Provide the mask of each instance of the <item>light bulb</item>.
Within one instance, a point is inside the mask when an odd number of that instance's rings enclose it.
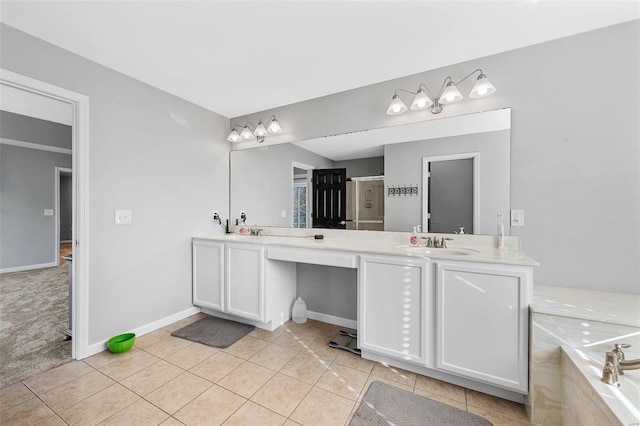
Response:
[[[268,134],[267,130],[263,124],[260,120],[256,128],[253,133],[254,136],[259,137],[263,137],[267,135]]]
[[[387,110],[387,114],[390,115],[395,115],[400,114],[408,110],[407,109],[407,108],[403,101],[401,100],[397,94],[394,94],[394,95],[390,104]]]
[[[411,110],[419,110],[424,109],[432,105],[433,102],[424,91],[423,89],[419,89],[411,105]]]
[[[461,94],[453,82],[450,81],[447,85],[445,89],[440,98],[440,103],[445,104],[454,103],[459,101],[463,98]]]
[[[274,117],[268,127],[268,132],[272,134],[279,134],[283,132],[283,131],[277,120]]]
[[[470,98],[475,99],[491,95],[496,92],[496,89],[486,77],[484,74],[480,74],[472,90],[469,95]]]
[[[245,140],[249,140],[253,139],[254,135],[253,134],[247,125],[245,125],[245,126],[240,134],[241,138]]]
[[[234,128],[230,133],[227,139],[228,141],[233,142],[239,142],[241,139],[240,135]]]

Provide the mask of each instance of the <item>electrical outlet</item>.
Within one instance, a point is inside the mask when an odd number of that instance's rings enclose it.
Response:
[[[286,218],[286,210],[281,210],[281,218]]]
[[[54,214],[54,209],[44,209],[44,216],[53,216]]]
[[[130,210],[115,210],[114,220],[116,224],[120,225],[121,224],[131,224],[132,222],[132,211]]]
[[[522,209],[512,209],[511,212],[511,218],[510,223],[512,227],[520,227],[524,226],[524,210]]]

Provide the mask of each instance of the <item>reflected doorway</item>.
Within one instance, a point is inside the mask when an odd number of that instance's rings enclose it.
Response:
[[[311,227],[311,216],[312,206],[310,194],[311,183],[313,166],[300,163],[294,161],[292,164],[292,172],[293,176],[292,185],[292,228],[307,228]]]
[[[384,231],[384,214],[385,210],[384,183],[384,176],[374,176],[372,177],[357,177],[348,179],[346,188],[347,194],[346,229],[355,230],[367,230]]]
[[[441,156],[423,157],[423,213],[422,227],[426,232],[435,233],[458,233],[473,234],[478,232],[478,184],[479,178],[478,162],[479,152]]]

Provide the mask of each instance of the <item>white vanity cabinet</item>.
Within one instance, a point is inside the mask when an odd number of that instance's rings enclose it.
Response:
[[[428,260],[415,257],[361,255],[358,288],[358,333],[359,345],[365,356],[367,351],[404,361],[430,367],[433,367],[433,322],[434,296],[433,281]]]
[[[225,280],[224,269],[224,243],[209,241],[192,240],[192,268],[193,304],[197,306],[213,309],[220,311],[224,311],[224,286]]]
[[[513,265],[489,264],[470,262],[436,261],[436,365],[437,369],[523,393],[527,393],[528,367],[528,304],[532,297],[532,268]]]
[[[269,260],[266,254],[264,245],[236,242],[217,242],[194,238],[192,242],[193,255],[193,304],[208,309],[210,314],[225,318],[249,323],[261,328],[273,330],[291,318],[291,309],[296,293],[296,264],[291,262]]]
[[[265,322],[264,249],[261,245],[228,243],[225,250],[226,261],[225,300],[226,312],[233,315],[262,322]]]

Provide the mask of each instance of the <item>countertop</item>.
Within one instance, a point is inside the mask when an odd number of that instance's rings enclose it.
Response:
[[[454,239],[448,242],[448,249],[439,249],[420,247],[425,251],[418,253],[408,245],[409,234],[401,233],[350,231],[341,230],[339,234],[323,230],[324,239],[315,240],[313,234],[252,236],[236,234],[229,234],[193,237],[193,240],[230,242],[271,245],[322,250],[417,257],[429,259],[440,259],[512,265],[536,266],[540,264],[522,252],[513,248],[495,249],[495,237],[470,235],[450,236]]]
[[[534,289],[534,297],[531,308],[534,313],[539,313],[569,317],[630,326],[640,327],[640,294],[606,292],[582,289],[547,286],[535,284]]]

